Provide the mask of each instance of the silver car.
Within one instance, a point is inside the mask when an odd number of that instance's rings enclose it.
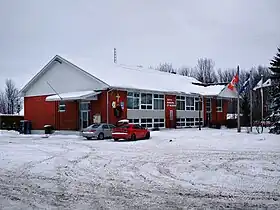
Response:
[[[98,139],[102,140],[106,138],[112,138],[112,130],[115,126],[111,124],[102,123],[100,124],[93,124],[82,130],[82,136],[88,139],[88,140],[93,139]]]

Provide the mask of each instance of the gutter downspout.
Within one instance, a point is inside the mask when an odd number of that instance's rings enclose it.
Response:
[[[108,92],[107,90],[107,101],[106,99],[107,107],[107,111],[106,115],[107,119],[106,122],[107,120],[107,124],[109,124],[109,92],[113,91],[115,89],[111,88]]]

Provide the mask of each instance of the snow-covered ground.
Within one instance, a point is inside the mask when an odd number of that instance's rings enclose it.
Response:
[[[130,142],[115,142],[111,140],[97,141],[89,141],[77,136],[70,136],[54,135],[44,139],[42,135],[29,135],[25,136],[12,132],[0,131],[0,209],[134,209],[195,209],[200,208],[225,209],[253,209],[257,208],[272,209],[280,209],[280,139],[278,135],[237,133],[236,130],[223,130],[204,129],[200,131],[196,129],[185,129],[183,130],[176,130],[152,132],[150,140]]]

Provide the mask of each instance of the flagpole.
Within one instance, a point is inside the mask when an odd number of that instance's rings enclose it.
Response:
[[[241,132],[240,121],[240,100],[239,87],[239,83],[238,81],[236,85],[237,89],[237,115],[238,113],[237,120],[237,132]],[[239,79],[239,64],[237,67],[237,73]]]
[[[253,128],[252,130],[253,124],[253,103],[252,90],[253,92],[252,87],[253,89],[252,84],[252,70],[250,70],[250,78],[249,82],[250,82],[249,86],[250,90],[250,130],[252,133]]]
[[[263,113],[264,109],[263,111],[264,108],[263,103],[264,103],[263,88],[263,75],[261,75],[261,123],[263,120],[264,111]]]

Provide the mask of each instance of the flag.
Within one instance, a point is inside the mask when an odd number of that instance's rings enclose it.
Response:
[[[268,87],[272,85],[271,80],[272,79],[269,79],[261,85],[264,87]]]
[[[249,86],[250,82],[250,74],[242,86],[239,91],[239,94],[241,94],[246,91]]]
[[[237,72],[235,76],[233,78],[231,82],[227,85],[228,89],[232,90],[233,92],[234,88],[238,82],[239,80],[239,75],[238,77],[239,72]]]
[[[258,89],[262,87],[263,83],[263,78],[261,78],[261,79],[253,89],[255,91]]]

